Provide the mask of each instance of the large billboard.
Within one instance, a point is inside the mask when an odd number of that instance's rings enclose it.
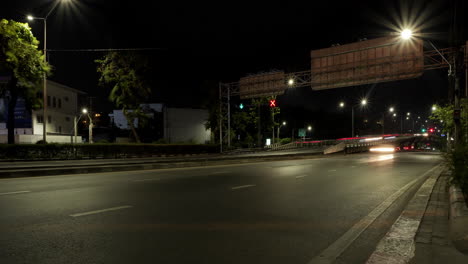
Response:
[[[404,40],[399,37],[392,36],[363,41],[316,50],[311,51],[311,65],[312,89],[319,90],[352,86],[372,83],[393,81],[418,77],[422,75],[424,68],[423,49],[422,40],[416,39]]]
[[[276,72],[271,72],[258,74],[245,77],[241,78],[239,82],[239,87],[240,97],[243,99],[248,98],[263,97],[282,94],[284,93],[286,87],[285,82],[285,75],[283,71],[278,71]]]

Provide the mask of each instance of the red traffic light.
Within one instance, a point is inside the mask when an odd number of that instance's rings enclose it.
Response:
[[[270,105],[269,105],[271,108],[276,107],[276,101],[277,100],[273,99],[269,101]]]
[[[434,131],[433,127],[432,129],[431,127],[429,130],[430,133],[433,133]]]

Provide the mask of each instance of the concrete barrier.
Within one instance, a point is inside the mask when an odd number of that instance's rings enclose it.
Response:
[[[346,147],[346,143],[344,142],[342,142],[340,143],[327,148],[324,150],[324,154],[330,154],[344,151]]]

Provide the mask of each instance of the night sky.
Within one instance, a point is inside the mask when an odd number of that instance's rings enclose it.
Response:
[[[424,32],[439,48],[448,47],[448,37],[450,21],[449,1],[443,0],[427,1],[311,1],[307,5],[300,1],[291,1],[287,3],[223,1],[212,3],[167,1],[150,1],[75,0],[71,3],[61,3],[48,19],[48,49],[56,50],[49,53],[49,59],[55,70],[51,79],[96,96],[94,108],[98,111],[110,112],[112,106],[107,100],[108,90],[97,86],[97,79],[95,59],[104,56],[103,52],[63,51],[58,50],[123,48],[154,48],[144,52],[155,64],[153,78],[154,84],[152,101],[167,103],[172,105],[196,107],[203,104],[217,93],[217,83],[237,81],[247,74],[278,69],[290,72],[310,69],[310,50],[329,47],[335,43],[346,44],[365,37],[369,39],[385,36],[400,28],[405,23],[417,24],[419,31]],[[290,90],[283,96],[277,97],[285,119],[298,119],[296,126],[301,127],[306,123],[322,128],[326,125],[328,129],[317,130],[319,135],[343,134],[346,126],[338,124],[334,126],[324,120],[324,115],[334,118],[338,123],[349,122],[349,112],[340,112],[337,108],[338,101],[342,100],[358,102],[361,97],[368,96],[370,105],[365,110],[357,112],[359,120],[374,119],[390,105],[394,105],[398,112],[409,111],[427,117],[432,103],[444,103],[447,98],[447,71],[443,70],[426,71],[422,77],[412,80],[366,85],[322,91],[313,91],[308,87]],[[48,0],[16,0],[1,4],[0,17],[26,22],[25,15],[30,14],[41,17],[49,11],[54,1]],[[43,38],[42,21],[30,22],[34,35],[42,42]]]

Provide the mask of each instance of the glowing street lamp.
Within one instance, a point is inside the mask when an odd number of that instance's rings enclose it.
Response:
[[[288,84],[289,86],[293,86],[294,84],[294,78],[293,80],[292,78],[288,80]]]
[[[27,15],[27,19],[30,21],[35,20],[43,20],[44,30],[44,43],[43,48],[44,62],[47,62],[47,20],[49,16],[55,9],[58,6],[59,2],[68,2],[71,0],[58,0],[49,11],[45,17],[35,17],[31,15]],[[43,116],[44,120],[46,120],[47,108],[47,82],[46,75],[44,72],[43,79]],[[45,144],[47,141],[47,130],[46,126],[47,122],[43,121],[43,140]]]
[[[390,107],[389,110],[389,112],[394,112],[394,107]]]
[[[307,129],[309,130],[307,131],[309,131],[313,130],[312,129],[311,125],[310,127],[309,125]]]
[[[404,29],[401,33],[401,37],[406,40],[410,39],[411,38],[413,34],[412,30],[408,29]]]
[[[432,106],[431,110],[432,108],[432,111],[434,111],[438,108],[435,106],[436,105]]]
[[[351,108],[352,112],[352,132],[351,136],[354,137],[354,109],[356,106],[360,106],[363,107],[367,105],[367,103],[368,103],[366,98],[362,99],[361,98],[360,104],[353,105]],[[344,102],[340,102],[339,105],[340,108],[344,108],[345,107],[345,103]]]

